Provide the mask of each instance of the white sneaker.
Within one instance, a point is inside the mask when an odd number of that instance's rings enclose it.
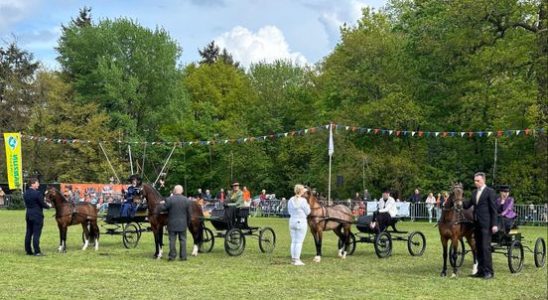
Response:
[[[298,260],[294,262],[293,265],[298,266],[302,266],[306,265],[300,260]]]

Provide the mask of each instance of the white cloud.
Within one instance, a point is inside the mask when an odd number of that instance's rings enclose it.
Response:
[[[35,7],[37,0],[0,0],[0,33],[4,33],[9,31],[12,25],[25,18],[29,14],[33,11],[33,7]]]
[[[306,59],[300,52],[292,52],[289,47],[281,30],[274,26],[269,25],[261,28],[255,33],[244,27],[240,26],[234,27],[231,31],[223,33],[220,37],[215,38],[215,42],[222,48],[226,48],[228,52],[232,54],[233,58],[244,66],[249,67],[252,63],[265,62],[269,63],[279,59],[283,59],[290,60],[296,64],[303,65],[307,63]]]

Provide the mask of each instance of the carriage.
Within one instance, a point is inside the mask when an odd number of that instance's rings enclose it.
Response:
[[[224,248],[226,253],[231,256],[238,256],[242,254],[245,249],[246,243],[246,236],[258,238],[259,249],[263,253],[272,253],[275,247],[276,237],[274,230],[269,227],[252,227],[248,225],[249,208],[238,208],[230,206],[225,206],[222,208],[218,208],[211,211],[211,216],[203,219],[205,221],[209,221],[215,229],[215,233],[210,229],[204,226],[202,243],[200,248],[201,252],[209,252],[213,249],[215,242],[215,238],[224,238]]]
[[[511,273],[518,273],[523,269],[524,263],[524,249],[533,254],[536,268],[542,268],[546,262],[546,242],[542,237],[538,237],[535,242],[534,248],[532,250],[528,245],[524,245],[525,240],[526,241],[518,229],[513,229],[507,233],[500,231],[492,236],[491,251],[494,253],[504,254],[507,258],[509,268]],[[463,265],[465,254],[471,251],[466,249],[463,239],[460,240],[457,250],[457,259],[456,264],[458,268]]]
[[[350,234],[350,242],[348,252],[349,256],[354,253],[357,243],[370,243],[374,244],[375,253],[380,258],[386,258],[392,254],[393,241],[406,241],[409,254],[413,256],[420,256],[424,253],[426,246],[426,242],[425,235],[419,231],[414,231],[408,234],[408,231],[399,231],[396,226],[400,219],[399,217],[392,218],[390,223],[386,225],[385,229],[379,232],[376,228],[372,229],[370,226],[373,216],[362,216],[354,223],[359,231],[359,232]],[[343,243],[340,239],[338,245],[341,249]],[[390,230],[387,228],[389,227],[393,228]]]
[[[101,227],[105,229],[104,234],[113,235],[121,235],[124,247],[129,249],[137,247],[142,233],[150,230],[150,226],[148,226],[147,209],[145,206],[138,206],[135,215],[131,217],[121,217],[121,209],[122,203],[109,203],[106,215],[102,216],[102,222]]]

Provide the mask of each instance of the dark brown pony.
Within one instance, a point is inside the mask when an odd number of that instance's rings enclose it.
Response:
[[[154,258],[161,259],[163,252],[163,238],[164,228],[167,224],[168,217],[167,213],[163,213],[161,210],[165,200],[156,189],[149,184],[143,184],[138,196],[145,199],[148,207],[148,219],[154,235],[155,245],[155,251]],[[192,202],[191,209],[191,216],[188,218],[189,222],[188,227],[193,237],[194,243],[193,250],[191,255],[196,256],[203,239],[203,213],[201,205],[196,202]]]
[[[472,272],[475,274],[477,271],[476,248],[475,241],[473,238],[474,227],[473,222],[473,208],[463,210],[463,187],[461,183],[453,184],[451,193],[444,203],[440,220],[438,225],[443,251],[443,268],[440,276],[446,277],[448,249],[448,242],[450,239],[452,248],[450,260],[453,270],[453,277],[457,275],[458,271],[457,258],[458,260],[458,248],[461,238],[465,237],[472,251],[474,263]]]
[[[84,235],[84,244],[82,250],[86,250],[89,244],[90,239],[94,241],[95,245],[95,250],[98,250],[99,244],[99,228],[97,224],[97,208],[90,203],[84,202],[74,204],[66,199],[55,187],[49,187],[45,195],[46,201],[50,203],[55,209],[56,212],[55,217],[58,225],[60,236],[60,244],[58,250],[60,252],[66,252],[66,248],[67,230],[70,225],[82,224]]]
[[[307,218],[309,227],[314,238],[316,249],[316,255],[314,259],[315,262],[321,262],[321,252],[323,233],[324,231],[333,230],[340,240],[344,241],[343,248],[339,249],[338,256],[345,259],[350,241],[351,226],[353,221],[352,212],[346,205],[336,205],[332,207],[327,207],[320,204],[316,196],[308,190],[303,196],[306,198],[311,209],[311,213]]]

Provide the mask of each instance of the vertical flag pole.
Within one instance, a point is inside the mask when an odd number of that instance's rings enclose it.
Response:
[[[130,165],[131,175],[133,175],[134,174],[133,165],[132,157],[131,148],[129,144],[128,145],[128,149],[129,155]]]
[[[332,158],[334,151],[333,130],[333,125],[334,124],[330,123],[329,132],[328,152],[329,158],[329,164],[328,185],[328,205],[331,205],[331,181],[332,169]]]

